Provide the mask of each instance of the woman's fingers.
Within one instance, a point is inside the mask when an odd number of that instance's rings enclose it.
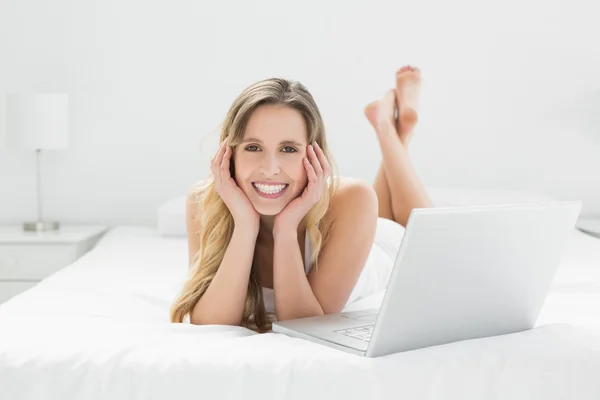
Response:
[[[211,163],[216,165],[220,165],[220,159],[222,156],[222,151],[226,142],[226,140],[225,140],[220,143],[218,148],[213,157],[211,161]]]
[[[317,166],[315,169],[317,173],[318,178],[317,197],[316,201],[323,195],[327,181],[331,173],[331,168],[322,150],[315,141],[313,148],[313,151],[316,162],[312,165],[316,164]]]
[[[315,147],[312,145],[309,146],[309,153],[311,164],[318,178],[321,179],[323,175],[323,171],[320,160],[319,159],[316,153]]]
[[[227,145],[226,145],[224,150],[223,152],[222,161],[220,167],[220,171],[222,182],[227,182],[231,176],[230,175],[230,167],[231,147]]]
[[[216,186],[217,184],[217,189],[220,189],[222,181],[220,170],[221,164],[222,164],[225,147],[226,139],[220,145],[211,162],[211,168],[213,175]]]
[[[315,144],[314,149],[318,159],[322,168],[324,178],[327,179],[331,174],[331,168],[322,150],[316,141]]]
[[[311,196],[314,194],[316,197],[318,194],[318,189],[317,185],[319,180],[313,167],[306,157],[304,159],[304,163],[307,173],[308,180],[307,193]]]

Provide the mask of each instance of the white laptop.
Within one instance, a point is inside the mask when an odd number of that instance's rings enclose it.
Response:
[[[582,206],[580,201],[567,201],[511,205],[425,208],[412,209],[380,309],[368,310],[275,322],[272,331],[309,340],[363,356],[372,357],[464,340],[513,333],[533,328],[571,235]]]

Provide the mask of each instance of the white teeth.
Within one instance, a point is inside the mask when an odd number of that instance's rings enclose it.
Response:
[[[269,185],[254,183],[253,185],[261,192],[267,194],[275,194],[280,192],[288,185],[282,184],[284,185]]]

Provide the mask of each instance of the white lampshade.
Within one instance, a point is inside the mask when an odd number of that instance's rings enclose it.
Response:
[[[68,147],[69,141],[69,99],[67,94],[7,94],[7,133],[9,146],[26,149],[63,149]]]

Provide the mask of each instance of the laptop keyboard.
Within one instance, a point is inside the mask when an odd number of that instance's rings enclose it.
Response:
[[[366,342],[370,341],[374,326],[374,324],[364,326],[338,330],[333,332],[340,334],[360,340],[362,340]]]

